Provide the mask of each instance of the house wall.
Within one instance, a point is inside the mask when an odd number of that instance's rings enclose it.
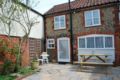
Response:
[[[12,21],[10,27],[11,29],[9,34],[8,26],[6,25],[1,21],[0,22],[0,34],[6,35],[10,34],[8,35],[15,36],[24,36],[25,35],[29,28],[28,29],[27,23],[28,23],[32,22],[33,24],[32,29],[31,29],[29,37],[42,39],[43,37],[43,21],[42,16],[39,15],[32,11],[28,9],[26,14],[26,11],[25,14],[24,12],[22,16],[24,15],[24,18],[23,20],[23,17],[20,17],[22,19],[18,20],[20,22]],[[7,11],[5,15],[7,16]],[[27,20],[24,21],[25,18]],[[24,30],[25,27],[26,32]],[[30,17],[25,16],[27,15]],[[28,21],[29,18],[30,21]],[[23,24],[25,26],[22,26]],[[0,11],[1,13],[1,8]],[[22,22],[22,25],[21,24]]]
[[[86,29],[85,24],[84,15],[84,11],[89,10],[93,10],[89,8],[85,9],[82,10],[78,12],[74,12],[73,15],[73,27],[74,43],[74,60],[78,60],[77,53],[78,55],[78,44],[77,39],[78,37],[92,34],[103,34],[114,35],[115,39],[114,42],[115,40],[115,51],[112,51],[113,53],[115,52],[116,57],[115,60],[116,58],[116,63],[119,64],[120,60],[120,55],[119,57],[120,51],[119,53],[120,49],[120,45],[117,44],[120,44],[120,39],[118,37],[119,35],[116,37],[115,32],[116,34],[116,29],[119,34],[120,31],[120,30],[118,31],[116,28],[116,26],[119,26],[115,24],[119,23],[115,21],[118,21],[118,13],[116,9],[117,8],[119,8],[115,6],[103,7],[98,6],[100,7],[96,7],[96,9],[100,9],[101,21],[101,25],[99,26],[87,27]],[[57,38],[62,37],[69,37],[70,34],[69,29],[70,29],[69,24],[69,14],[65,13],[57,13],[46,17],[46,23],[45,21],[46,25],[45,24],[46,28],[46,39],[50,38],[54,38],[56,42],[55,45],[55,49],[47,49],[47,52],[51,55],[50,58],[53,59],[57,60]],[[54,16],[58,15],[62,15],[65,14],[66,18],[66,29],[62,30],[54,30]]]

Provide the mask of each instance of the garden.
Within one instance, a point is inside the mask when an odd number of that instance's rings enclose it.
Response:
[[[5,39],[0,39],[0,80],[15,80],[17,78],[25,76],[31,74],[35,72],[34,68],[28,67],[22,67],[21,64],[21,56],[18,55],[20,55],[19,50],[19,45],[18,47],[17,43],[11,41],[13,40]]]

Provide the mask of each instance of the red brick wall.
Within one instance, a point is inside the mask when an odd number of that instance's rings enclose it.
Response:
[[[29,61],[29,42],[23,44],[22,48],[24,51],[24,53],[22,55],[22,62],[21,60],[22,63],[21,64],[24,68],[24,66],[28,66],[30,64]],[[18,38],[20,37],[11,37],[12,41],[10,45],[8,46],[12,47],[13,43],[18,43],[20,39]],[[4,35],[0,35],[0,38],[8,40],[8,36]]]

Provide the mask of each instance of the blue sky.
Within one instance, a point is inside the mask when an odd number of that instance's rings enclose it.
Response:
[[[47,11],[55,5],[63,3],[68,2],[68,0],[34,0],[39,3],[35,5],[38,5],[34,7],[34,9],[41,13],[45,13]],[[70,0],[72,1],[74,0]]]

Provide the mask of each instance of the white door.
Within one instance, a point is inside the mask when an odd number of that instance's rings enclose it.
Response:
[[[70,42],[69,38],[59,38],[57,41],[57,48],[58,58],[58,62],[70,62]]]

